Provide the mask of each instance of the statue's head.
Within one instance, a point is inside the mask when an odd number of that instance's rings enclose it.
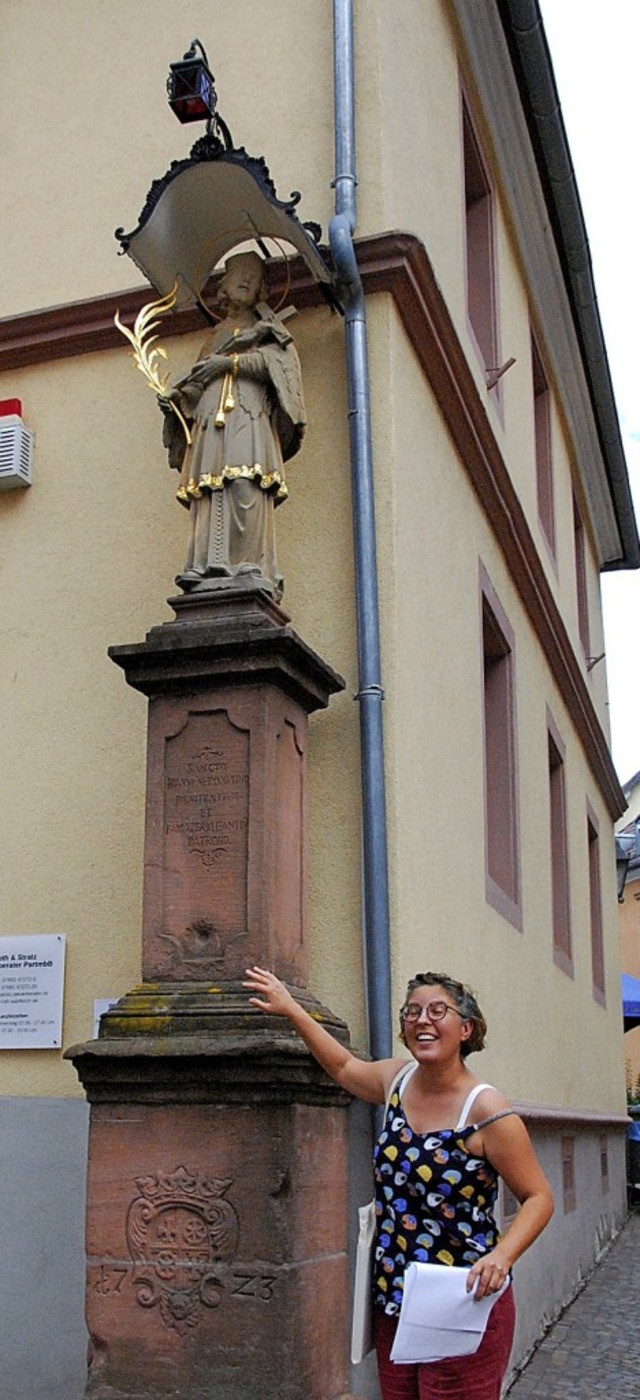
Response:
[[[250,251],[233,255],[225,262],[225,270],[218,289],[218,302],[225,313],[231,307],[250,309],[265,297],[264,266],[261,258],[257,253]]]

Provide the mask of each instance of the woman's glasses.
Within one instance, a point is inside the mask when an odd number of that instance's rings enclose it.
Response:
[[[409,1023],[417,1023],[422,1016],[434,1022],[442,1021],[449,1011],[455,1011],[462,1019],[466,1019],[458,1009],[442,1000],[435,999],[426,1005],[415,1002],[409,1002],[402,1007],[400,1013],[401,1021]]]

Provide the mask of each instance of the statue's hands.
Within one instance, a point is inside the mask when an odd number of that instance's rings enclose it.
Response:
[[[171,396],[157,395],[157,402],[162,412],[165,417],[171,417],[173,413],[173,406]]]
[[[291,994],[280,980],[272,973],[256,966],[245,970],[246,979],[242,984],[245,988],[260,994],[249,998],[250,1004],[262,1011],[275,1015],[289,1016],[292,1009],[296,1008],[297,1004]]]
[[[212,354],[205,359],[197,362],[193,367],[188,379],[192,383],[206,384],[218,376],[231,371],[233,367],[233,361],[231,355],[217,354]]]
[[[233,337],[233,350],[237,352],[250,351],[263,342],[272,337],[273,331],[272,327],[268,321],[261,321],[242,331]]]
[[[253,334],[252,338],[254,342],[256,341],[261,342],[271,337],[273,333],[273,327],[268,321],[262,320],[253,327]]]

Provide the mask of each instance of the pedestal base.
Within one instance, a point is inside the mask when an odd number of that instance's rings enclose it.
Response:
[[[248,1009],[237,990],[178,985],[136,988],[102,1019],[100,1039],[69,1051],[91,1103],[87,1207],[87,1323],[90,1339],[87,1400],[340,1400],[346,1393],[349,1293],[346,1257],[346,1096],[326,1077],[285,1022]],[[347,1028],[305,993],[310,1009],[346,1042]]]
[[[323,1110],[308,1105],[266,1106],[100,1106],[92,1110],[88,1191],[87,1323],[90,1336],[90,1367],[86,1396],[99,1400],[275,1400],[333,1400],[344,1393],[348,1311],[348,1286],[345,1255],[335,1247],[345,1236],[345,1113],[338,1108]]]

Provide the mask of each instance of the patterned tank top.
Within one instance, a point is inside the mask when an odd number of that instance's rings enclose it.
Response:
[[[499,1237],[494,1215],[499,1176],[486,1158],[470,1156],[465,1142],[478,1128],[515,1111],[507,1108],[479,1123],[464,1124],[476,1096],[489,1085],[476,1085],[467,1099],[456,1128],[417,1133],[408,1125],[401,1103],[401,1091],[417,1064],[402,1073],[389,1099],[382,1132],[374,1149],[374,1168],[377,1235],[373,1278],[374,1304],[392,1315],[400,1312],[405,1268],[413,1261],[470,1266],[495,1247]]]

